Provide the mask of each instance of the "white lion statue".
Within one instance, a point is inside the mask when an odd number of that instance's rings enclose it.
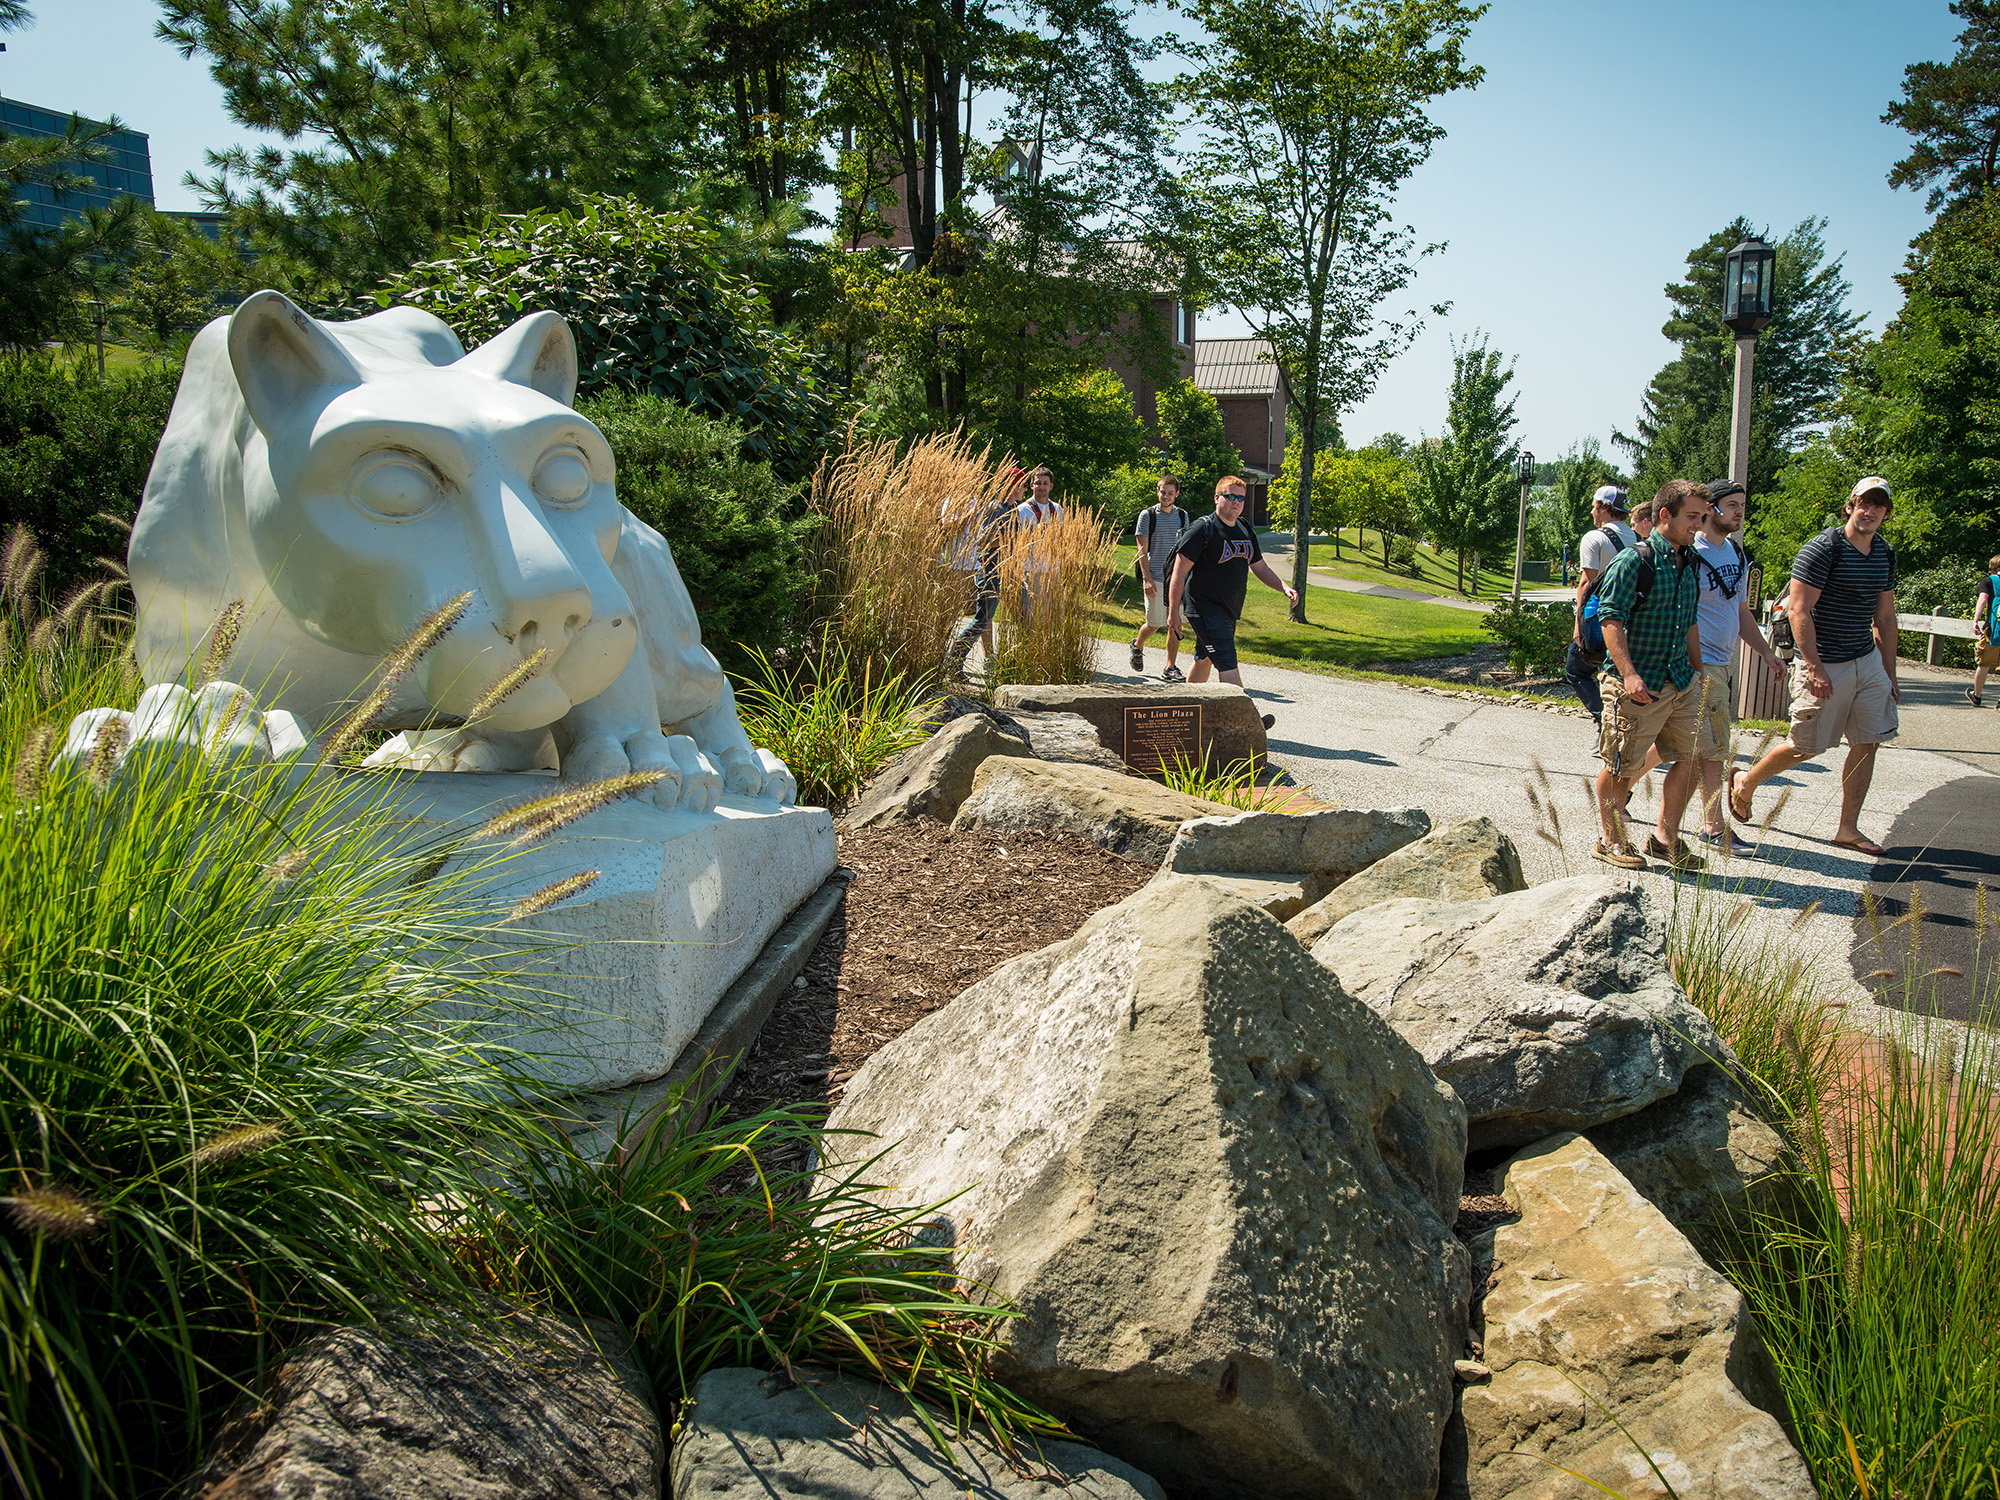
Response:
[[[649,794],[659,807],[708,811],[722,791],[792,803],[797,784],[780,760],[748,742],[726,677],[708,649],[667,541],[618,503],[612,454],[602,434],[573,408],[578,358],[569,326],[553,312],[532,313],[470,353],[437,317],[403,306],[345,323],[316,322],[278,292],[259,292],[197,334],[137,513],[128,560],[138,614],[134,649],[149,690],[125,730],[130,743],[180,734],[201,721],[278,746],[287,715],[311,734],[366,696],[382,662],[438,607],[470,590],[467,612],[401,682],[374,723],[404,732],[373,763],[487,771],[557,768],[565,779],[591,780],[632,770],[665,772]],[[190,672],[232,601],[242,601],[241,625],[219,676],[249,686],[271,733],[211,710],[238,689],[188,691]],[[541,648],[549,653],[535,674],[474,725],[464,716],[502,678]],[[71,728],[69,752],[85,751],[108,713],[98,709]]]

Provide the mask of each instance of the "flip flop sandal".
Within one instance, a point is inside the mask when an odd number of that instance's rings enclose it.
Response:
[[[1753,821],[1752,808],[1746,805],[1739,806],[1736,788],[1738,769],[1732,767],[1727,776],[1726,791],[1726,799],[1729,812],[1736,822],[1747,825]]]
[[[1842,840],[1838,839],[1828,840],[1836,847],[1847,849],[1874,858],[1886,858],[1886,850],[1878,844],[1864,837],[1858,840]]]

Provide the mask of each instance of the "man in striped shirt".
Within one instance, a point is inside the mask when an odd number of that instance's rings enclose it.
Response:
[[[1872,777],[1877,747],[1898,733],[1896,664],[1895,553],[1878,532],[1894,505],[1887,480],[1872,475],[1857,482],[1847,503],[1845,524],[1820,533],[1801,547],[1794,561],[1787,610],[1797,649],[1790,676],[1792,704],[1789,742],[1775,746],[1730,789],[1730,809],[1739,823],[1751,821],[1753,790],[1769,778],[1828,751],[1844,736],[1850,747],[1843,767],[1840,821],[1832,842],[1868,857],[1882,857],[1883,847],[1863,835],[1857,823]]]

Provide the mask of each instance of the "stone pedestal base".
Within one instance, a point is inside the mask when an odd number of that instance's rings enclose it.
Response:
[[[712,813],[664,812],[627,798],[517,852],[496,867],[488,890],[498,911],[567,876],[595,870],[600,877],[585,893],[514,926],[524,938],[520,993],[495,1007],[509,1043],[534,1059],[534,1071],[557,1090],[615,1088],[665,1074],[731,984],[756,960],[766,940],[836,868],[835,837],[827,811],[726,796]],[[547,777],[406,771],[398,799],[413,819],[428,825],[472,826],[513,804],[556,788]]]

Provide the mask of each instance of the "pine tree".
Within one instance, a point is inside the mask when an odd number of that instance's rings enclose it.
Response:
[[[1949,11],[1965,22],[1954,58],[1948,63],[1925,61],[1906,66],[1902,99],[1891,104],[1880,119],[1897,126],[1917,138],[1909,154],[1892,166],[1887,178],[1890,187],[1928,188],[1927,207],[1931,213],[1948,212],[1977,201],[1993,186],[2000,163],[2000,5],[1991,0],[1954,0]]]
[[[1516,520],[1515,465],[1520,451],[1513,438],[1515,397],[1506,391],[1513,378],[1513,363],[1502,365],[1502,355],[1476,334],[1462,345],[1454,341],[1452,377],[1443,436],[1418,442],[1409,455],[1416,482],[1411,487],[1412,507],[1417,524],[1439,548],[1453,548],[1457,555],[1459,593],[1463,593],[1466,554],[1490,551],[1511,540]]]

